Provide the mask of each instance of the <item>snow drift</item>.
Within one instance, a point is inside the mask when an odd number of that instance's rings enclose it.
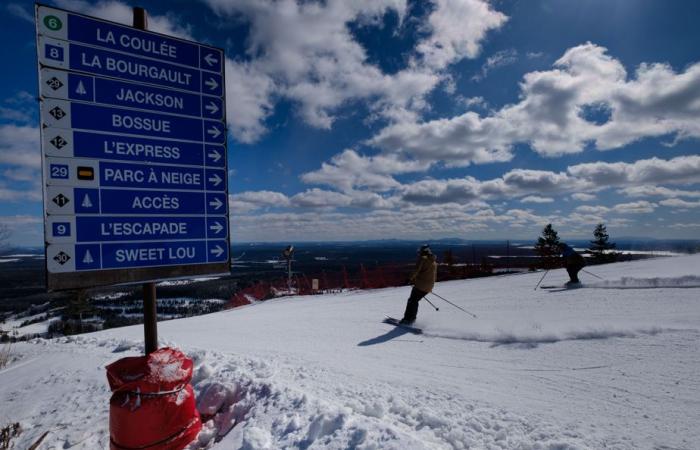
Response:
[[[159,323],[161,345],[182,348],[194,361],[192,384],[205,425],[192,449],[358,448],[419,449],[500,448],[504,449],[645,448],[694,448],[700,439],[700,359],[697,351],[700,340],[700,289],[660,287],[653,289],[579,289],[554,292],[533,289],[542,274],[536,273],[440,283],[435,291],[478,315],[476,320],[443,303],[439,313],[422,304],[416,324],[425,331],[420,337],[382,323],[384,314],[401,314],[409,291],[408,287],[273,300],[210,315]],[[142,348],[142,327],[128,327],[75,337],[35,341],[14,347],[16,359],[0,373],[0,421],[20,420],[23,430],[15,446],[24,449],[47,431],[44,448],[107,449],[109,442],[107,423],[109,391],[103,367],[122,356],[138,355]],[[685,279],[699,276],[700,255],[597,266],[594,272],[607,280],[638,279]],[[563,271],[552,271],[546,280],[562,284],[567,278]],[[583,275],[584,284],[600,281]]]
[[[648,288],[696,288],[700,287],[700,276],[689,275],[687,276],[663,278],[660,277],[646,278],[624,277],[619,280],[605,280],[599,283],[587,284],[584,287],[599,288],[635,289]]]

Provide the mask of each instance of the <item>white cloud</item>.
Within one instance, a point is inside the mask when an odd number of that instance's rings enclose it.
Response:
[[[538,203],[542,204],[546,203],[550,203],[554,202],[554,199],[550,197],[544,197],[532,195],[525,197],[519,200],[523,203]]]
[[[679,229],[696,228],[700,228],[700,223],[696,222],[694,223],[677,223],[671,224],[666,227],[670,228]]]
[[[400,184],[390,175],[422,171],[427,169],[429,165],[414,161],[405,161],[394,155],[381,155],[373,157],[362,156],[352,149],[348,149],[343,152],[334,156],[329,163],[323,163],[320,169],[302,175],[302,179],[305,183],[328,185],[344,191],[350,191],[357,187],[362,187],[381,192],[398,187]]]
[[[257,141],[266,131],[264,124],[265,119],[272,113],[274,105],[272,98],[274,91],[274,82],[269,76],[259,70],[257,66],[242,62],[236,63],[227,58],[226,68],[227,119],[231,127],[234,136],[241,142],[250,143]]]
[[[378,210],[383,209],[389,209],[395,206],[395,199],[387,199],[378,194],[366,191],[351,191],[344,193],[313,188],[297,194],[291,197],[290,202],[291,206],[302,208],[314,208],[331,210],[334,209],[347,207]]]
[[[43,223],[43,218],[39,216],[19,215],[15,215],[13,216],[0,216],[0,223],[6,225],[10,228],[14,229],[23,226],[33,224],[39,224]]]
[[[697,120],[700,110],[700,63],[691,65],[678,74],[667,64],[641,64],[631,79],[621,62],[607,54],[607,49],[590,43],[568,49],[551,70],[526,73],[523,79],[519,101],[484,116],[470,111],[455,117],[438,119],[423,123],[403,123],[387,126],[368,142],[386,152],[402,152],[422,160],[437,161],[442,160],[452,165],[505,161],[512,159],[512,147],[518,143],[527,143],[538,153],[548,156],[582,152],[590,144],[601,150],[619,148],[642,138],[672,135],[677,139],[700,137],[700,124]],[[609,113],[609,117],[586,117],[588,109],[600,114]]]
[[[400,191],[402,200],[409,203],[422,204],[438,204],[451,203],[466,204],[480,200],[480,185],[479,181],[471,177],[460,179],[434,180],[423,180],[407,185],[401,187]]]
[[[700,191],[692,191],[666,188],[668,187],[649,185],[643,185],[641,186],[633,186],[621,189],[619,192],[630,197],[650,197],[654,196],[672,198],[679,197],[700,198]]]
[[[248,191],[241,193],[229,195],[229,205],[233,213],[243,213],[252,211],[263,208],[286,207],[290,205],[290,200],[286,195],[278,192],[268,191]]]
[[[558,172],[524,169],[514,169],[505,173],[500,177],[487,180],[478,180],[472,177],[453,179],[429,179],[403,185],[396,189],[403,201],[420,204],[457,202],[461,203],[470,202],[477,199],[496,199],[526,196],[546,197],[573,193],[572,197],[584,201],[589,201],[596,197],[580,191],[595,191],[617,186],[632,186],[643,185],[651,182],[673,184],[695,182],[700,182],[700,156],[679,156],[669,160],[654,158],[629,163],[621,162],[614,163],[598,162],[569,166],[565,172]],[[631,210],[632,206],[626,208],[623,204],[621,210]],[[647,201],[644,209],[648,209],[651,204]]]
[[[295,0],[203,0],[225,21],[239,21],[249,24],[249,34],[246,39],[246,60],[226,60],[227,117],[230,129],[237,140],[247,143],[256,142],[267,130],[265,122],[280,99],[292,100],[301,118],[311,126],[328,129],[332,126],[338,109],[351,102],[359,101],[366,102],[370,108],[369,120],[380,118],[392,121],[416,121],[421,110],[429,108],[424,97],[450,75],[441,72],[445,66],[464,58],[473,58],[479,55],[481,43],[489,30],[498,29],[506,20],[504,15],[496,11],[484,0],[437,0],[425,26],[430,33],[412,50],[407,67],[393,74],[383,73],[378,66],[369,63],[364,49],[351,33],[349,24],[368,27],[381,25],[383,15],[392,10],[402,20],[408,9],[406,0],[379,0],[311,2],[299,2]],[[104,0],[93,4],[83,0],[57,0],[58,6],[130,25],[133,19],[130,5],[116,0]],[[162,16],[149,16],[149,30],[192,40],[192,30],[173,14]]]
[[[575,211],[584,214],[602,215],[608,213],[610,210],[610,208],[603,206],[582,205],[575,208]]]
[[[620,162],[615,163],[599,162],[579,164],[568,168],[569,174],[590,183],[592,186],[605,187],[620,185],[640,185],[652,183],[669,183],[676,184],[700,182],[700,156],[694,155],[676,157],[669,160],[665,160],[655,157],[630,163]]]
[[[526,56],[528,59],[536,59],[540,58],[544,56],[544,52],[528,52],[527,51]]]
[[[321,209],[313,209],[306,212],[286,212],[255,215],[232,216],[232,228],[236,230],[236,240],[269,241],[280,241],[282,236],[287,240],[362,240],[380,238],[394,238],[419,239],[457,236],[474,236],[476,232],[491,236],[497,236],[505,229],[513,229],[517,226],[525,229],[532,228],[532,235],[536,234],[547,219],[525,211],[513,210],[498,215],[488,208],[474,208],[470,206],[455,204],[445,205],[413,206],[395,210],[377,210],[352,214],[347,214]]]
[[[674,208],[681,208],[685,209],[696,208],[700,207],[700,201],[688,201],[676,198],[662,200],[658,203],[661,205]]]
[[[487,107],[488,105],[484,98],[480,96],[468,97],[458,96],[457,100],[463,105],[467,108],[476,107]]]
[[[478,73],[472,76],[471,80],[479,82],[485,79],[492,70],[514,64],[518,58],[518,52],[514,49],[508,49],[497,52],[486,60]]]
[[[576,200],[585,202],[594,200],[596,197],[595,195],[586,193],[575,193],[570,196],[575,200]]]
[[[6,186],[0,185],[0,201],[13,202],[29,201],[33,202],[40,201],[42,198],[41,189],[26,190],[22,190],[7,188]]]
[[[3,101],[7,104],[12,106],[10,107],[0,106],[0,119],[23,124],[28,124],[35,122],[35,118],[37,109],[37,102],[35,97],[25,91],[19,91]]]
[[[422,57],[424,63],[431,68],[442,69],[448,65],[464,58],[474,58],[479,55],[482,43],[488,31],[500,28],[508,20],[505,15],[492,9],[489,3],[479,0],[435,0],[435,10],[430,14],[426,28],[432,34],[417,45],[417,51]]]
[[[0,105],[0,119],[16,122],[25,123],[33,122],[33,118],[31,112],[18,110],[14,108],[7,108]]]
[[[13,15],[30,23],[34,24],[34,18],[32,14],[28,11],[23,8],[20,4],[14,3],[10,3],[6,5],[7,11]]]
[[[265,132],[264,120],[271,114],[274,105],[273,98],[275,86],[269,74],[262,71],[258,65],[251,63],[234,61],[227,58],[225,63],[227,104],[227,118],[231,131],[238,140],[245,143],[256,142]],[[58,5],[62,7],[98,17],[105,18],[128,25],[132,24],[132,8],[126,4],[119,1],[103,1],[93,4],[80,0],[58,0]],[[148,26],[149,30],[186,39],[193,39],[190,28],[182,25],[173,14],[162,16],[148,15]]]
[[[245,94],[243,102],[237,103],[234,96],[228,108],[229,118],[235,137],[245,142],[253,142],[265,132],[265,121],[277,100],[283,98],[293,101],[301,118],[311,126],[328,129],[332,126],[338,109],[353,101],[367,101],[373,117],[395,121],[416,120],[418,112],[428,107],[424,97],[447,77],[439,71],[446,65],[464,58],[476,57],[487,31],[499,28],[506,18],[494,10],[483,0],[438,0],[428,19],[429,36],[419,43],[409,64],[394,74],[383,73],[378,66],[369,63],[365,50],[351,33],[349,23],[365,27],[377,26],[386,12],[393,11],[403,18],[407,12],[406,0],[381,0],[310,2],[259,0],[205,0],[212,10],[226,20],[239,20],[249,24],[250,33],[246,40],[249,62],[230,62],[229,69],[234,74],[227,79],[229,93],[240,92]],[[234,78],[241,87],[233,86]],[[469,15],[454,16],[458,12]]]
[[[388,126],[367,142],[387,153],[401,153],[419,160],[429,162],[446,161],[449,165],[461,166],[476,163],[505,162],[512,159],[510,139],[499,139],[497,130],[493,128],[500,125],[491,120],[482,120],[477,113],[471,111],[452,119],[439,119],[421,124],[405,122]]]
[[[625,214],[639,214],[650,213],[654,211],[657,205],[653,203],[646,201],[636,201],[638,202],[623,203],[614,205],[610,210],[614,212]]]
[[[37,127],[27,126],[5,125],[0,125],[0,164],[37,169],[41,168],[41,156],[39,130]]]
[[[34,202],[41,200],[41,157],[39,129],[35,127],[6,124],[0,126],[0,165],[4,165],[2,175],[0,179],[0,200],[11,202],[27,201]]]
[[[337,192],[318,189],[317,187],[294,195],[291,199],[292,205],[305,208],[335,208],[349,206],[352,202],[352,198],[348,195]]]
[[[483,183],[483,193],[488,194],[497,195],[537,193],[559,193],[583,187],[582,183],[563,172],[556,172],[540,170],[522,169],[514,169],[504,174],[501,178],[487,181]]]
[[[26,168],[18,168],[14,169],[7,169],[3,170],[2,174],[3,178],[7,180],[28,182],[37,181],[38,175],[39,177],[38,171]]]
[[[132,7],[125,3],[115,0],[102,0],[95,3],[94,4],[84,0],[55,0],[56,5],[62,8],[92,16],[109,20],[131,26],[133,21],[133,12]],[[171,14],[163,16],[159,16],[148,14],[148,30],[186,39],[192,39],[191,30],[186,26],[179,23],[179,19],[175,16]]]

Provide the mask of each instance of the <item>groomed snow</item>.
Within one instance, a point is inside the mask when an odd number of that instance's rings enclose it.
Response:
[[[583,272],[584,288],[533,290],[542,272],[440,283],[434,291],[479,316],[475,319],[432,296],[439,313],[422,301],[417,324],[425,333],[417,336],[382,323],[384,314],[401,316],[409,288],[278,299],[205,316],[159,323],[160,344],[180,347],[196,361],[193,383],[202,412],[213,415],[193,448],[232,449],[321,448],[402,449],[445,448],[565,449],[582,448],[698,448],[700,429],[700,289],[691,285],[700,275],[700,254],[590,267],[605,282]],[[0,422],[21,421],[24,430],[15,448],[26,448],[46,431],[50,431],[41,448],[108,449],[108,390],[103,366],[119,358],[139,354],[143,327],[137,326],[54,340],[38,340],[12,347],[17,359],[0,372]],[[561,285],[566,279],[564,271],[551,271],[542,284]]]

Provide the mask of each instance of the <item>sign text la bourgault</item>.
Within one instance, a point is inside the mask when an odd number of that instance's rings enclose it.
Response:
[[[41,107],[47,285],[50,290],[78,288],[230,271],[223,50],[216,48],[141,30],[37,4],[36,17]]]

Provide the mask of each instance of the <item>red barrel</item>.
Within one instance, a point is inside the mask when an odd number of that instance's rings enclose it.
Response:
[[[108,380],[112,395],[110,401],[110,437],[112,450],[129,450],[138,449],[161,450],[181,450],[195,438],[202,427],[193,392],[190,382],[192,377],[193,362],[178,350],[165,347],[146,356],[122,358],[106,367]]]

